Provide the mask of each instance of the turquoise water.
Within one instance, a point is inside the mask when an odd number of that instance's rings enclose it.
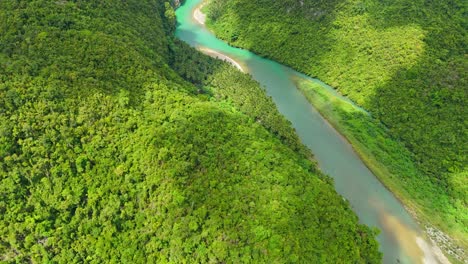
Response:
[[[188,0],[176,12],[178,24],[176,32],[176,36],[195,47],[202,48],[208,48],[230,57],[236,61],[258,81],[264,86],[267,92],[273,99],[281,113],[291,121],[303,143],[311,149],[321,169],[335,179],[336,190],[349,201],[362,223],[378,228],[382,231],[378,237],[381,250],[384,254],[384,263],[414,263],[423,262],[423,256],[429,262],[435,262],[430,252],[424,250],[416,241],[421,233],[416,223],[400,203],[376,178],[355,153],[350,145],[322,117],[296,88],[291,78],[295,76],[305,76],[276,62],[262,58],[248,51],[232,47],[220,40],[193,19],[192,13],[195,7],[200,4],[201,0]],[[317,80],[310,80],[320,84],[326,89],[334,92],[337,97],[349,101],[338,94],[332,88]]]

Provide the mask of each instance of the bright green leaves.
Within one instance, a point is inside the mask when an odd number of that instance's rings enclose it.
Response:
[[[165,8],[164,15],[172,29],[173,30],[175,29],[175,25],[176,21],[175,12],[173,8],[169,2],[165,2],[164,4]]]
[[[327,244],[320,239],[324,233],[315,222],[322,213],[316,208],[327,208],[338,213],[322,220],[342,228],[328,231],[333,237],[355,240],[361,232],[369,236],[362,243],[373,243],[372,233],[361,226],[330,185],[313,173],[316,169],[294,132],[256,82],[232,68],[205,56],[165,35],[173,25],[174,13],[169,3],[154,1],[49,2],[39,0],[19,3],[0,2],[0,18],[11,17],[7,25],[1,24],[0,107],[0,217],[0,254],[5,262],[184,263],[228,262],[235,263],[255,263],[313,262],[319,258],[311,253],[314,246]],[[353,260],[362,257],[342,252]],[[362,251],[377,252],[377,246]],[[325,249],[338,247],[331,242]]]
[[[467,93],[466,28],[464,20],[464,1],[405,1],[350,0],[346,1],[286,0],[280,1],[216,0],[207,5],[208,17],[207,25],[213,29],[218,37],[263,56],[279,61],[311,76],[317,76],[371,112],[373,117],[386,126],[385,133],[391,140],[378,136],[365,138],[371,127],[359,123],[360,117],[350,115],[349,125],[358,139],[375,149],[374,154],[390,168],[394,167],[400,179],[414,178],[410,192],[417,196],[431,196],[418,202],[430,212],[444,212],[436,222],[446,225],[446,215],[452,220],[447,228],[454,237],[461,235],[466,241],[465,192],[461,186],[468,158],[466,154],[467,139],[466,118],[468,111]],[[393,141],[401,141],[405,147],[394,145]],[[436,190],[438,198],[427,194]],[[410,186],[404,183],[403,188]]]

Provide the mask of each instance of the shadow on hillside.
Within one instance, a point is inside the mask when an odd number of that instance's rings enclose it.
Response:
[[[468,138],[466,132],[466,117],[468,113],[467,75],[468,65],[466,58],[467,45],[466,40],[466,20],[463,13],[462,1],[453,0],[451,1],[383,1],[369,10],[373,27],[380,29],[416,25],[424,31],[425,50],[411,67],[398,69],[389,80],[375,89],[374,94],[367,99],[373,114],[389,128],[392,135],[403,142],[408,149],[414,154],[413,158],[418,167],[437,187],[438,193],[423,193],[406,186],[408,193],[421,196],[426,206],[426,214],[434,214],[434,209],[439,211],[433,217],[432,222],[451,229],[453,235],[462,240],[467,220],[463,213],[466,202],[466,189],[460,182],[460,171],[466,171],[467,157],[465,153]]]
[[[311,45],[322,52],[326,52],[332,49],[332,39],[327,35],[313,36],[324,40],[319,42],[315,41],[311,41],[311,36],[307,36],[301,33],[304,27],[309,26],[314,27],[317,31],[321,30],[318,22],[334,21],[335,15],[332,11],[337,6],[341,4],[344,0],[323,1],[319,3],[312,1],[276,1],[266,4],[265,3],[259,4],[254,1],[238,0],[233,4],[226,6],[229,1],[219,7],[221,9],[229,8],[228,14],[228,18],[220,17],[222,23],[229,23],[229,26],[225,26],[217,30],[219,37],[235,47],[241,47],[257,54],[263,57],[279,61],[296,69],[302,70],[307,69],[307,60],[299,61],[290,58],[283,53],[286,45],[288,50],[294,50],[301,52]],[[296,17],[301,15],[307,18],[307,22],[301,23],[297,23]],[[294,13],[294,17],[289,16]],[[316,56],[320,56],[320,54],[314,54]]]
[[[466,108],[468,97],[466,93],[466,74],[468,66],[463,57],[466,52],[466,42],[464,38],[466,31],[463,27],[463,17],[460,1],[431,1],[430,3],[383,1],[372,14],[374,26],[380,28],[396,27],[413,24],[420,26],[426,32],[424,41],[427,46],[416,64],[407,69],[401,68],[393,76],[391,80],[376,89],[374,96],[369,99],[371,107],[380,120],[390,127],[393,133],[402,139],[411,151],[416,154],[417,161],[425,173],[437,178],[436,182],[445,187],[447,183],[443,174],[453,170],[462,169],[465,163],[462,145],[466,145],[466,137],[463,133],[464,116],[468,115]]]

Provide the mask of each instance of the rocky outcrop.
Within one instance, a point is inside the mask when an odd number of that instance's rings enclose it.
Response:
[[[173,8],[178,8],[183,2],[183,0],[172,0],[172,5],[175,7]]]

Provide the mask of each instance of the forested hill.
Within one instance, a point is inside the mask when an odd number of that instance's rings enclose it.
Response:
[[[360,224],[348,204],[334,190],[329,178],[320,174],[291,127],[257,83],[230,66],[200,54],[172,37],[175,24],[174,12],[170,4],[155,0],[101,1],[0,1],[0,262],[13,263],[213,263],[335,263],[339,261],[357,263],[378,263],[381,258],[373,231]]]
[[[461,0],[439,1],[375,0],[287,0],[280,1],[266,0],[253,1],[246,0],[211,0],[208,9],[208,23],[218,36],[233,44],[277,60],[311,76],[315,76],[331,85],[366,109],[386,126],[393,139],[403,142],[413,155],[412,159],[422,173],[449,198],[451,205],[460,209],[457,213],[439,201],[431,206],[450,216],[449,222],[455,233],[468,233],[466,207],[468,203],[468,179],[467,130],[468,103],[466,22],[466,1]],[[429,196],[433,194],[420,192],[416,196]],[[397,175],[404,178],[409,175]]]

